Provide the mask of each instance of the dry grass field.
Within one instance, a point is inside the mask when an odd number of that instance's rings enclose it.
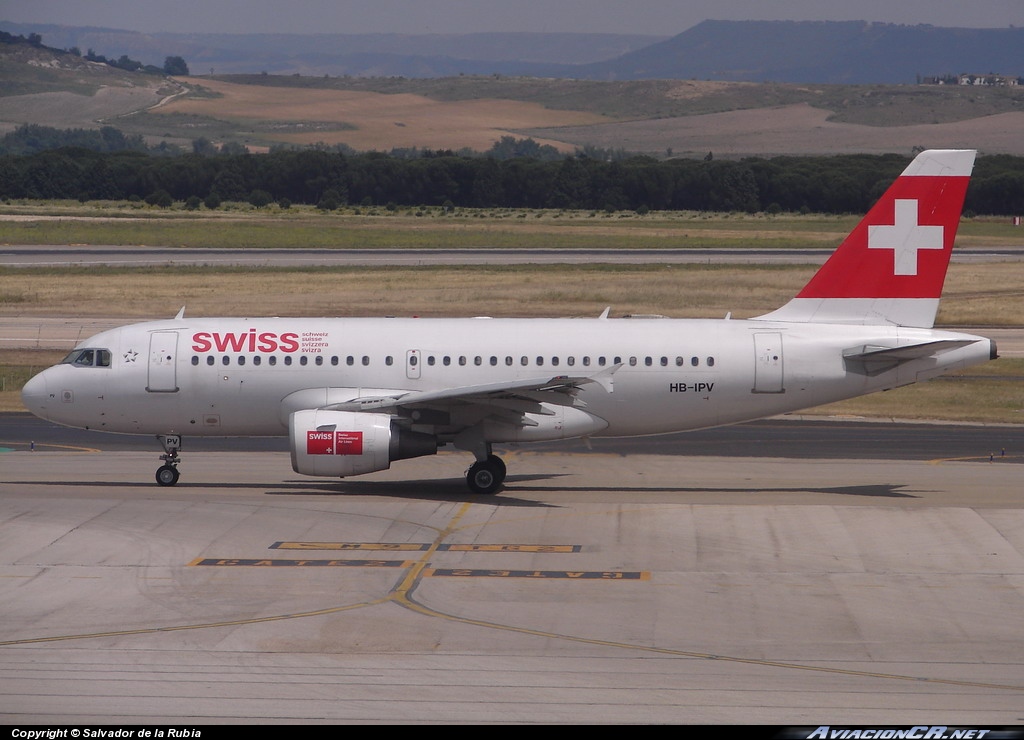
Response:
[[[759,156],[766,157],[794,154],[817,155],[856,153],[878,154],[891,152],[908,153],[916,146],[927,148],[974,148],[986,153],[1024,154],[1024,112],[1006,113],[962,121],[880,127],[833,120],[829,111],[802,103],[778,107],[707,114],[698,116],[598,124],[581,127],[534,128],[525,133],[548,140],[585,141],[593,146],[643,152],[662,152],[671,147],[676,156],[698,155],[710,152],[723,157]]]
[[[686,113],[685,103],[700,111],[703,98],[718,99],[724,92],[757,88],[749,84],[679,81],[660,90],[667,111],[644,99],[645,107],[629,110],[578,102],[582,109],[572,110],[546,102],[491,97],[446,99],[411,93],[237,84],[221,80],[205,79],[190,82],[201,86],[203,95],[181,97],[150,111],[148,118],[164,117],[169,124],[189,119],[200,134],[205,126],[215,133],[225,122],[238,130],[250,130],[252,139],[295,144],[345,144],[361,151],[407,147],[485,150],[503,136],[529,137],[567,152],[586,145],[661,155],[671,150],[675,156],[702,156],[710,151],[720,156],[910,152],[915,145],[930,148],[976,148],[986,153],[1024,154],[1024,111],[993,114],[985,107],[977,117],[946,121],[934,115],[927,121],[884,126],[840,119],[833,110],[800,102],[778,102],[779,96],[770,98],[767,105],[704,113]],[[883,105],[898,108],[890,99]]]
[[[296,268],[196,268],[25,270],[0,271],[0,315],[8,317],[124,317],[126,321],[172,316],[184,304],[190,315],[225,316],[454,316],[537,317],[595,316],[610,305],[615,314],[659,314],[679,318],[751,317],[775,309],[794,295],[814,271],[812,265],[562,265],[509,266]],[[950,326],[1024,326],[1024,263],[987,263],[951,266],[938,322]]]
[[[255,127],[267,138],[296,145],[344,143],[360,151],[370,150],[387,151],[393,148],[472,149],[483,152],[502,137],[527,129],[550,126],[584,126],[608,120],[593,113],[550,110],[540,104],[498,99],[466,100],[446,102],[433,100],[421,95],[254,86],[204,79],[200,84],[213,95],[178,99],[150,112],[154,116],[184,115],[224,120]],[[545,139],[541,142],[572,152],[569,142]]]
[[[195,77],[173,79],[141,78],[139,85],[75,78],[66,90],[7,95],[0,110],[0,132],[28,121],[59,128],[112,126],[143,135],[152,143],[165,142],[189,149],[194,139],[241,142],[257,152],[276,144],[344,144],[360,151],[414,148],[486,151],[503,136],[527,137],[569,153],[585,145],[661,156],[703,156],[709,151],[720,157],[894,152],[908,154],[914,146],[975,148],[986,154],[1024,154],[1024,90],[941,88],[937,86],[809,86],[669,80],[610,83],[522,78],[456,78],[428,80],[253,76],[226,79]]]

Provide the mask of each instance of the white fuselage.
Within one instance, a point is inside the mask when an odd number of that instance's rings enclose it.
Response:
[[[990,359],[994,352],[987,338],[930,329],[754,320],[598,319],[359,319],[327,318],[177,319],[132,325],[98,334],[78,346],[109,351],[109,363],[85,366],[68,362],[48,369],[26,384],[23,396],[29,409],[43,417],[65,425],[122,433],[210,436],[286,435],[291,412],[397,391],[432,391],[543,377],[602,377],[605,381],[581,385],[575,405],[608,424],[601,429],[561,427],[523,439],[661,434],[751,420],[904,385]],[[959,340],[966,345],[914,360],[871,374],[856,370],[844,358],[844,352],[867,345],[892,348],[938,340]]]

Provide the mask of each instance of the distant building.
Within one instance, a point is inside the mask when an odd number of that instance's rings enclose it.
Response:
[[[1024,78],[995,74],[980,74],[964,73],[959,75],[925,76],[919,78],[919,83],[927,85],[950,85],[973,86],[1004,87],[1015,87],[1024,84]]]
[[[981,75],[971,74],[960,74],[959,79],[959,85],[988,86],[1005,87],[1016,86],[1021,83],[1021,78],[994,74]]]

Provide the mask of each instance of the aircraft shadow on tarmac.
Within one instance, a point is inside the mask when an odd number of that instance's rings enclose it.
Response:
[[[746,494],[754,497],[792,493],[821,494],[859,497],[917,499],[920,495],[904,490],[908,484],[873,484],[844,486],[766,487],[739,486],[714,488],[693,486],[652,487],[648,486],[602,486],[538,485],[543,481],[551,481],[565,474],[508,476],[505,487],[497,495],[485,496],[466,492],[462,478],[395,481],[348,481],[344,482],[286,481],[279,484],[255,483],[222,483],[182,482],[173,490],[188,493],[206,490],[250,489],[274,496],[365,496],[455,502],[485,503],[500,506],[558,506],[516,497],[516,493],[602,493],[613,492],[626,494],[663,493],[696,494]],[[139,488],[139,481],[23,481],[21,485],[84,488]]]

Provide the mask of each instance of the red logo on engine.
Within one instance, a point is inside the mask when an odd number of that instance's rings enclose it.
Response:
[[[307,455],[363,455],[363,432],[359,431],[326,432],[318,431],[307,431]]]
[[[359,431],[347,431],[345,432],[336,432],[336,454],[341,455],[363,455],[363,432]]]
[[[307,431],[307,454],[312,455],[331,455],[335,454],[335,433],[331,431],[327,432],[313,431]]]

